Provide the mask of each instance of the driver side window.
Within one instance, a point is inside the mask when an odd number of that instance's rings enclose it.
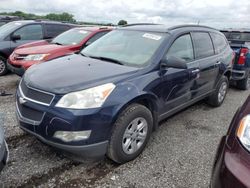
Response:
[[[35,24],[33,25],[28,25],[21,28],[16,31],[15,32],[13,35],[20,35],[22,41],[23,40],[39,40],[43,38],[42,26],[39,24]]]
[[[185,34],[176,39],[170,48],[167,54],[167,57],[169,57],[171,56],[183,59],[188,62],[194,60],[194,54],[192,42],[190,34]]]

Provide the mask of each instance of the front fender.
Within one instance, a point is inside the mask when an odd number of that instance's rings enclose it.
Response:
[[[154,120],[154,124],[157,125],[158,123],[158,103],[157,105],[158,97],[153,93],[142,90],[141,92],[137,86],[130,82],[124,82],[126,83],[119,84],[114,91],[110,96],[109,99],[113,99],[111,100],[107,100],[106,103],[111,104],[113,112],[112,111],[113,115],[112,124],[114,124],[120,114],[130,105],[134,103],[138,103],[143,104],[143,102],[149,103],[147,104],[151,106],[149,106],[145,105],[151,110]]]

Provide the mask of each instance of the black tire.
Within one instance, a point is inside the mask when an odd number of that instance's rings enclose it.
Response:
[[[228,90],[229,84],[228,78],[225,76],[223,76],[217,85],[215,91],[208,97],[207,102],[210,105],[214,107],[220,107],[223,102],[226,96]],[[219,94],[221,91],[222,87],[226,87],[225,90],[225,92],[223,98],[222,97],[221,98]]]
[[[248,72],[246,78],[242,80],[237,81],[236,83],[236,87],[239,89],[244,90],[248,90],[250,87],[250,72]]]
[[[153,119],[152,114],[150,110],[144,106],[139,104],[133,104],[129,106],[119,115],[119,116],[114,125],[110,141],[107,152],[107,155],[109,158],[117,163],[121,164],[125,163],[134,159],[141,154],[145,147],[150,137],[152,131],[153,125]],[[124,133],[130,128],[128,127],[132,127],[132,123],[135,119],[136,120],[140,118],[143,118],[143,120],[146,120],[147,126],[147,132],[145,138],[143,142],[138,149],[138,150],[133,153],[129,154],[124,151],[123,147],[127,138],[124,138]],[[136,141],[131,141],[132,139],[130,141],[130,147],[132,147],[132,142],[138,142]]]
[[[6,74],[7,74],[8,71],[7,66],[7,62],[6,58],[5,58],[1,56],[0,57],[0,76],[2,76]]]

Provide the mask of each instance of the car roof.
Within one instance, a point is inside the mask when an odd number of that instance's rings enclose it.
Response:
[[[222,29],[219,31],[226,32],[250,32],[250,29],[248,28],[224,28],[226,29]]]
[[[119,28],[119,29],[132,30],[144,31],[153,32],[162,32],[166,33],[179,32],[188,30],[199,31],[203,30],[210,31],[217,31],[218,33],[218,30],[214,28],[206,26],[198,25],[190,25],[192,24],[184,25],[179,25],[171,27],[169,27],[165,25],[159,24],[154,24],[147,23],[143,24],[136,24],[126,25]]]
[[[61,22],[57,21],[45,20],[16,20],[18,21],[13,21],[13,22],[26,24],[33,23],[45,23],[54,24],[67,25],[78,26],[78,25],[70,23]]]
[[[91,27],[87,26],[87,27],[82,26],[80,27],[74,28],[72,29],[79,30],[83,30],[92,31],[107,30],[111,30],[114,28],[112,27],[103,27],[105,26],[97,27],[95,26]]]

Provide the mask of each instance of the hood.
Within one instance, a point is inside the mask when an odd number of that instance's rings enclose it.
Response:
[[[16,49],[24,48],[38,46],[44,45],[48,45],[50,43],[46,40],[39,40],[41,41],[37,41],[24,44],[17,47]]]
[[[71,46],[66,46],[54,44],[46,44],[48,45],[43,45],[28,47],[22,48],[15,50],[15,53],[18,54],[40,54],[55,53],[59,51],[64,51],[70,49]]]
[[[30,86],[41,90],[57,94],[64,94],[75,91],[81,90],[110,82],[114,83],[131,75],[136,72],[139,68],[130,67],[116,64],[109,62],[94,59],[85,57],[78,55],[74,54],[72,55],[60,58],[33,66],[25,72],[24,79],[25,83]]]

